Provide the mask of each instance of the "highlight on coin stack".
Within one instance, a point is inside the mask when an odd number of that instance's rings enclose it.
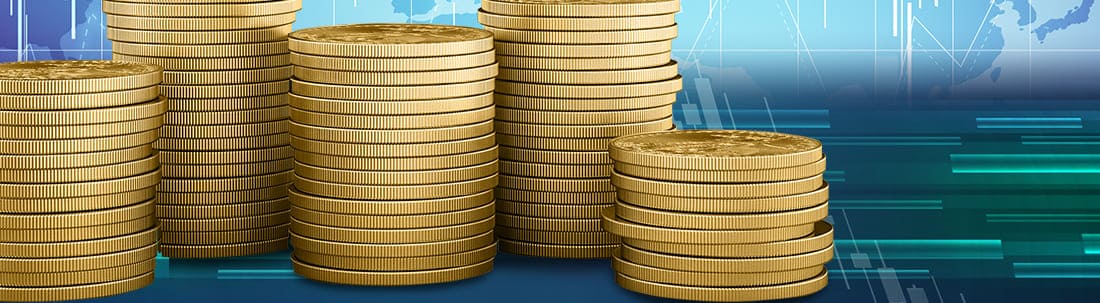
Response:
[[[156,65],[109,61],[39,61],[0,64],[0,301],[49,301],[81,299],[108,296],[139,289],[153,282],[158,231],[155,209],[156,186],[160,180],[158,157],[151,145],[157,138],[167,104],[157,94],[163,71]]]
[[[730,302],[773,300],[808,295],[822,290],[827,284],[828,276],[824,265],[834,257],[833,226],[823,221],[828,215],[828,184],[823,181],[825,159],[820,142],[806,137],[769,132],[725,130],[667,131],[624,136],[611,142],[610,149],[615,171],[612,181],[616,187],[618,200],[614,208],[603,211],[603,227],[609,232],[623,238],[623,245],[614,251],[613,262],[617,283],[628,290],[660,297],[688,300]]]
[[[223,1],[169,0],[104,0],[103,5],[114,59],[157,64],[165,68],[161,92],[168,100],[168,112],[156,146],[161,159],[164,179],[159,189],[157,213],[161,223],[161,254],[174,258],[210,258],[250,255],[285,250],[288,246],[289,214],[288,185],[293,167],[293,153],[289,145],[287,96],[291,71],[287,38],[302,0],[245,0]]]
[[[495,34],[497,57],[501,67],[496,87],[496,128],[500,150],[501,181],[496,193],[498,216],[497,231],[502,251],[531,256],[562,258],[608,258],[620,239],[600,227],[600,211],[613,206],[615,194],[611,182],[612,162],[608,155],[608,142],[619,135],[673,129],[672,106],[682,85],[676,62],[671,60],[671,41],[678,35],[675,14],[681,9],[679,0],[611,1],[484,0],[478,18],[485,29]]]
[[[291,236],[294,272],[310,279],[334,283],[361,285],[405,285],[439,283],[477,277],[492,270],[497,245],[494,236],[494,199],[492,190],[497,184],[497,148],[493,128],[493,87],[497,66],[490,32],[464,27],[418,24],[362,24],[314,28],[293,32],[290,37],[294,75],[290,100],[292,145],[294,149],[295,174],[290,193],[292,208]]]

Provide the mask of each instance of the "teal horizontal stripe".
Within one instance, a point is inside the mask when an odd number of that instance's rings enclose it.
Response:
[[[1013,263],[1014,274],[1016,278],[1049,279],[1100,279],[1100,263]]]
[[[881,259],[906,260],[999,260],[1004,258],[1001,241],[996,239],[898,239],[876,240],[853,240],[837,239],[835,243],[841,259],[851,259],[850,254],[856,251],[857,246],[860,252],[865,253],[872,259],[880,258],[878,251],[881,251]],[[878,246],[876,250],[876,241]]]
[[[1083,244],[1079,241],[1006,241],[1003,243],[1005,255],[1013,257],[1081,257],[1084,251]]]
[[[1093,223],[1100,222],[1100,214],[986,214],[986,221],[990,223]]]
[[[252,280],[277,279],[299,279],[300,277],[295,274],[292,269],[217,269],[217,279],[229,279]]]
[[[1066,135],[1068,136],[1021,136],[1021,143],[1025,145],[1100,145],[1100,136]]]
[[[978,122],[1082,122],[1082,118],[1078,117],[977,117],[976,120]]]
[[[830,208],[835,209],[860,210],[943,210],[943,201],[939,200],[830,200]]]
[[[829,269],[830,279],[843,279],[844,275],[846,275],[850,278],[856,278],[865,279],[864,277],[865,273],[867,278],[874,280],[881,279],[878,269]],[[894,269],[897,279],[907,279],[911,280],[916,279],[928,279],[930,276],[930,271],[926,269]]]
[[[917,136],[910,137],[902,136],[870,136],[868,137],[819,137],[818,139],[828,146],[962,146],[961,137],[939,137]]]
[[[1080,129],[1084,126],[1080,124],[1052,124],[1030,125],[1024,125],[1014,124],[1012,125],[978,125],[977,128],[980,129]]]
[[[1082,242],[1084,253],[1090,255],[1095,255],[1100,254],[1100,234],[1082,234]]]
[[[953,173],[1019,173],[1042,174],[1069,173],[1100,173],[1100,154],[950,154]]]

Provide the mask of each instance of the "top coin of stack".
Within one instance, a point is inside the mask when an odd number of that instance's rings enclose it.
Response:
[[[295,178],[291,191],[293,260],[295,272],[305,277],[326,282],[361,285],[403,285],[441,283],[480,276],[492,270],[495,253],[493,188],[497,183],[497,150],[493,129],[493,81],[497,72],[491,33],[473,28],[418,24],[358,24],[305,29],[291,34],[290,45],[295,72],[290,102],[292,145],[295,149]]]
[[[156,139],[166,109],[164,100],[158,97],[157,86],[161,80],[161,68],[155,65],[109,61],[39,61],[0,64],[0,301],[49,301],[82,299],[113,295],[142,288],[152,282],[157,243],[157,222],[155,216],[155,195],[160,176],[157,156],[151,145]]]
[[[671,61],[671,40],[678,36],[675,15],[680,9],[679,0],[590,0],[568,1],[540,0],[484,0],[478,21],[495,34],[497,53],[501,68],[496,90],[498,141],[501,145],[501,184],[497,190],[498,228],[502,250],[525,255],[568,258],[607,258],[620,240],[600,229],[600,212],[614,204],[614,193],[610,180],[612,168],[607,149],[608,142],[619,135],[672,129],[672,106],[682,85],[676,62]]]
[[[750,301],[771,300],[809,295],[824,288],[828,282],[824,264],[833,258],[832,226],[822,220],[828,216],[828,186],[823,180],[825,161],[820,142],[806,137],[769,132],[715,131],[666,131],[625,136],[610,142],[610,155],[614,162],[615,173],[612,180],[617,189],[618,203],[603,213],[603,228],[623,238],[623,245],[613,255],[617,282],[626,289],[660,297],[702,301]]]
[[[243,0],[221,1],[171,0],[104,0],[103,5],[115,59],[162,65],[165,70],[161,93],[168,98],[168,115],[155,147],[160,151],[164,177],[160,190],[157,211],[162,223],[161,252],[167,257],[206,258],[256,254],[285,249],[288,242],[289,206],[287,188],[293,164],[287,131],[289,114],[286,95],[292,70],[287,47],[287,38],[302,0]]]

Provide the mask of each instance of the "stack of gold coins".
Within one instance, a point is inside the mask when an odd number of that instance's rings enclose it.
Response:
[[[610,181],[612,163],[608,155],[608,142],[615,137],[640,132],[672,129],[672,106],[682,85],[676,62],[670,60],[671,40],[677,36],[675,16],[680,7],[678,0],[555,1],[550,0],[484,0],[478,17],[484,27],[495,34],[498,61],[501,67],[496,90],[498,142],[501,146],[500,157],[501,183],[497,191],[498,223],[497,232],[502,250],[523,255],[565,258],[607,258],[620,240],[600,228],[600,211],[614,205],[614,190]]]
[[[287,94],[292,69],[286,40],[297,12],[301,7],[301,0],[241,0],[204,2],[192,0],[104,0],[103,5],[115,59],[162,65],[165,70],[161,93],[168,98],[168,112],[160,140],[153,146],[160,151],[164,179],[161,185],[157,210],[161,223],[161,251],[164,256],[183,258],[210,258],[258,254],[286,249],[288,244],[289,208],[287,189],[293,167],[292,150],[289,146]]]
[[[615,171],[612,181],[617,188],[618,200],[616,206],[603,212],[603,228],[622,238],[623,245],[613,253],[613,263],[618,284],[629,290],[666,298],[703,301],[760,301],[803,296],[822,290],[827,285],[827,273],[824,266],[834,255],[832,226],[822,220],[828,216],[828,185],[823,180],[825,158],[819,141],[805,137],[771,132],[714,130],[710,131],[666,131],[625,136],[610,142],[610,152]]]
[[[482,30],[451,26],[412,24],[365,24],[314,28],[293,32],[290,37],[294,75],[290,100],[292,145],[295,150],[295,178],[290,193],[292,208],[291,237],[295,272],[305,277],[326,282],[360,285],[407,285],[449,282],[479,276],[492,270],[495,253],[493,188],[497,185],[497,150],[493,129],[493,83],[497,71],[491,33]]]
[[[165,101],[157,96],[162,70],[156,65],[108,61],[40,61],[0,64],[0,301],[49,301],[82,299],[114,295],[142,288],[152,282],[157,245],[157,220],[155,216],[156,187],[161,178],[157,155],[151,144],[156,140],[166,108]]]

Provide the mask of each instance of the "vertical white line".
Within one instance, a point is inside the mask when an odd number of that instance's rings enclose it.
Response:
[[[796,58],[796,95],[800,96],[801,88],[801,66],[802,52],[803,44],[801,39],[797,39],[796,42],[797,47]],[[794,19],[795,28],[798,35],[801,35],[800,29],[801,23],[801,19],[800,0],[796,0],[796,5]]]
[[[353,7],[358,7],[358,0],[354,0],[353,3]]]
[[[9,16],[13,16],[14,14],[14,10],[15,4],[14,6],[15,0],[9,0]]]
[[[71,20],[70,35],[71,40],[75,40],[76,38],[76,1],[78,0],[71,0]]]
[[[719,57],[719,71],[724,67],[724,8],[724,3],[722,0],[718,0],[719,10],[719,20],[718,25],[719,29],[719,49],[721,50],[718,55]],[[720,76],[724,73],[719,73]]]
[[[935,7],[939,7],[940,5],[940,0],[934,0],[933,2],[933,6]]]
[[[827,4],[827,0],[823,0],[823,28],[826,29],[827,29],[828,23]]]
[[[893,37],[897,37],[899,32],[898,29],[899,0],[893,0],[893,8],[892,12],[893,18],[893,27],[892,25],[893,33]]]
[[[951,54],[950,56],[952,60],[957,62],[956,58],[957,54],[956,51],[955,14],[955,0],[951,0]],[[956,65],[960,64],[952,64],[951,73],[951,77],[952,85],[954,85],[956,78]]]
[[[918,8],[923,8],[923,0],[918,0]]]
[[[1033,61],[1033,52],[1032,33],[1034,33],[1034,20],[1029,20],[1029,28],[1028,33],[1026,33],[1028,44],[1028,68],[1027,72],[1028,76],[1028,97],[1031,97],[1033,95],[1032,88],[1033,79],[1032,75]],[[1032,0],[1028,0],[1029,9],[1025,10],[1016,10],[1022,12],[1027,11],[1028,13],[1027,18],[1031,18],[1030,12],[1033,7]]]
[[[913,90],[912,92],[913,86],[913,39],[912,35],[913,29],[913,2],[907,2],[906,16],[907,20],[906,37],[908,43],[906,47],[907,73],[908,90],[909,100],[912,101]]]
[[[873,77],[872,81],[873,85],[872,90],[872,95],[877,95],[877,91],[878,87],[877,85],[878,59],[878,37],[879,33],[878,22],[879,17],[878,13],[878,6],[879,0],[871,0],[873,3],[873,47],[874,51],[872,52],[873,60]]]
[[[727,106],[727,111],[729,115],[731,121],[731,125],[734,130],[738,129],[737,128],[737,125],[734,118],[733,108],[731,103],[726,93],[722,93],[723,97]]]
[[[775,123],[774,120],[772,112],[771,112],[769,103],[766,96],[765,98],[764,96],[763,100],[771,125],[773,129],[773,132],[777,132],[777,128]]]
[[[23,6],[24,4],[23,0],[18,0],[17,9],[17,52],[17,61],[23,61],[24,57],[24,24],[24,10]]]
[[[336,0],[333,0],[332,3],[332,9],[331,14],[332,24],[335,25],[337,21],[336,20],[337,5]]]

